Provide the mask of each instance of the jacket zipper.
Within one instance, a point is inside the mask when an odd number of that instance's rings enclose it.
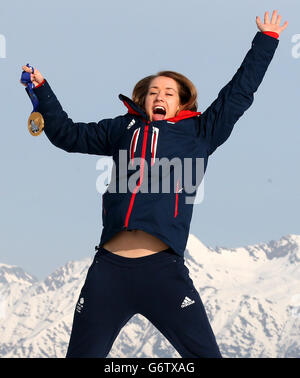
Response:
[[[106,210],[104,206],[104,202],[103,195],[102,196],[102,206],[104,214],[105,216],[106,214]]]
[[[133,192],[131,197],[129,206],[125,219],[125,223],[123,227],[123,228],[127,228],[128,226],[129,219],[131,214],[135,198],[137,191],[141,185],[143,181],[144,168],[144,164],[146,152],[147,142],[149,124],[150,122],[148,121],[145,126],[143,138],[142,152],[141,161],[140,172],[140,176],[139,181]]]
[[[175,204],[175,208],[174,217],[176,218],[178,214],[178,198],[179,182],[179,178],[177,181],[176,189]]]

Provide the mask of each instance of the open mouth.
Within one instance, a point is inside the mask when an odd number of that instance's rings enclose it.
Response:
[[[165,118],[166,114],[166,109],[162,106],[155,106],[153,109],[153,120],[157,121],[158,120],[163,120]]]

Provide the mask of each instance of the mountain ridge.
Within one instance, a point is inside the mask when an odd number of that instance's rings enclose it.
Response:
[[[300,357],[300,273],[300,235],[289,234],[279,239],[237,248],[218,247],[214,249],[205,245],[194,235],[190,233],[185,252],[185,262],[195,286],[204,304],[222,353],[224,357]],[[92,259],[88,257],[78,261],[70,261],[58,268],[41,282],[18,267],[0,263],[0,332],[1,336],[0,357],[64,357],[67,349],[75,305]],[[177,352],[149,321],[140,314],[135,314],[123,328],[115,341],[108,357],[180,357]]]

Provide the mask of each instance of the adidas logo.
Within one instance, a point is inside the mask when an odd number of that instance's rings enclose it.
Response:
[[[181,308],[183,308],[192,304],[196,302],[195,301],[186,296],[181,305]]]
[[[76,307],[76,311],[79,313],[81,313],[82,308],[83,308],[84,303],[84,299],[82,296],[77,303]]]
[[[129,129],[135,124],[135,120],[133,119],[129,124],[127,127],[127,129]]]

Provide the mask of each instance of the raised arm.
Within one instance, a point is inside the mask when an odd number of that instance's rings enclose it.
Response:
[[[41,75],[39,71],[35,69],[35,75],[32,75],[31,80],[35,86],[34,91],[39,101],[39,105],[37,111],[41,113],[45,122],[44,131],[50,141],[56,146],[68,152],[77,152],[89,154],[112,156],[118,140],[125,130],[125,118],[121,116],[114,119],[104,119],[98,122],[91,122],[87,123],[79,122],[74,122],[63,109],[46,79]],[[22,66],[23,70],[28,69],[28,67]]]
[[[229,83],[223,87],[219,93],[217,98],[202,114],[199,118],[199,137],[208,139],[208,155],[212,154],[216,149],[219,146],[227,140],[231,133],[234,125],[237,121],[250,106],[254,99],[254,95],[263,79],[267,69],[272,59],[279,42],[277,38],[287,25],[282,27],[281,28],[273,13],[271,24],[269,22],[268,16],[266,11],[265,18],[265,24],[261,23],[259,17],[256,19],[257,25],[261,32],[257,32],[252,42],[251,48],[247,53],[241,65]]]

